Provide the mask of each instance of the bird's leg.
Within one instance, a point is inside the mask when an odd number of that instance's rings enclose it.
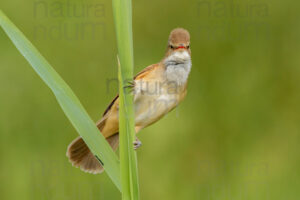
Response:
[[[137,150],[142,144],[142,143],[136,136],[136,141],[132,143],[134,144],[134,149]]]

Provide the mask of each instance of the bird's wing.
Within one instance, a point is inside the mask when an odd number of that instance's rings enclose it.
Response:
[[[138,80],[143,78],[149,74],[156,66],[157,68],[157,64],[153,64],[155,65],[151,65],[145,68],[141,71],[135,76],[134,75],[134,80]],[[116,95],[116,96],[111,102],[104,112],[103,115],[104,116],[108,113],[118,99],[119,98],[119,94]]]
[[[111,102],[104,112],[103,115],[104,116],[108,113],[116,101],[119,97],[119,94],[116,95],[116,96]]]
[[[145,68],[137,74],[134,78],[134,80],[138,80],[144,78],[146,76],[157,67],[158,67],[158,64],[155,64],[151,65]]]
[[[118,108],[119,100],[119,95],[117,94],[116,96],[111,102],[106,109],[103,114],[102,119],[97,122],[97,126],[100,131],[102,131],[103,130],[107,120],[112,113],[110,112],[118,112]],[[134,80],[138,80],[143,78],[149,74],[152,70],[158,66],[158,64],[154,64],[145,68],[137,74],[134,78]],[[134,88],[134,85],[133,86]]]

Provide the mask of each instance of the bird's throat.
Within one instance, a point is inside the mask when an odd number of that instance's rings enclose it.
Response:
[[[165,74],[168,81],[176,82],[179,85],[184,85],[186,82],[188,78],[191,68],[191,59],[190,54],[186,51],[178,51],[173,53],[164,59],[163,63],[164,63],[166,69]]]

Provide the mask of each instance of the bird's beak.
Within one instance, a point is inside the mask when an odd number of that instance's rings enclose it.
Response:
[[[182,46],[177,47],[176,50],[179,49],[186,49],[186,47],[182,45]]]

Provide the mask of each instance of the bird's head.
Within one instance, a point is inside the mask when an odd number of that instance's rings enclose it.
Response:
[[[172,30],[169,37],[167,50],[166,54],[166,58],[167,57],[176,52],[186,52],[190,55],[191,54],[190,47],[190,35],[188,31],[182,28],[177,28],[173,30]]]
[[[184,67],[191,63],[191,59],[190,40],[190,35],[188,31],[182,28],[177,28],[173,30],[172,30],[169,37],[167,51],[165,56],[163,60],[163,63],[167,66],[172,66],[176,65],[177,67],[182,66]]]

